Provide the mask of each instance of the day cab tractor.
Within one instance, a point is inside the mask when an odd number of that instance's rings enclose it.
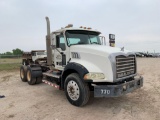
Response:
[[[23,52],[22,57],[22,64],[25,65],[36,64],[34,63],[38,64],[42,63],[46,63],[47,59],[46,51],[44,50],[33,50],[30,52]]]
[[[94,93],[94,97],[118,97],[131,92],[143,86],[143,77],[137,75],[137,65],[135,53],[127,50],[123,48],[112,47],[104,45],[100,38],[101,32],[85,27],[75,28],[70,24],[67,26],[53,32],[50,32],[50,24],[49,19],[50,18],[46,17],[47,25],[46,47],[47,55],[47,60],[46,64],[41,64],[37,63],[26,65],[22,65],[20,68],[20,76],[22,81],[26,82],[30,85],[34,85],[43,82],[64,91],[67,98],[69,102],[73,105],[77,106],[81,106],[85,105],[88,101],[90,97],[90,92]],[[110,39],[114,39],[114,35],[110,35]]]

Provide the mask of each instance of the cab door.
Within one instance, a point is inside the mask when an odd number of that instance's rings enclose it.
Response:
[[[66,44],[65,39],[63,33],[58,33],[60,34],[55,34],[55,46],[56,48],[54,50],[54,60],[55,68],[62,70],[63,70],[66,64]]]

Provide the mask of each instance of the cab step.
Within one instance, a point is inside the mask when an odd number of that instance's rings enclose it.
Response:
[[[59,85],[55,84],[57,83],[52,83],[52,82],[45,80],[43,80],[41,81],[51,86],[59,89]]]

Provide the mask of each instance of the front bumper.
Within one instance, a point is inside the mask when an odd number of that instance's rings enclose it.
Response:
[[[139,76],[138,78],[134,78],[134,80],[127,82],[116,85],[98,85],[94,86],[94,97],[118,97],[131,92],[134,90],[135,90],[143,86],[143,77]]]

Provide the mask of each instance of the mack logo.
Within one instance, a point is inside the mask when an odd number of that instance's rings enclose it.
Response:
[[[134,74],[134,71],[129,71],[125,72],[118,74],[118,77],[123,77],[129,75]]]

